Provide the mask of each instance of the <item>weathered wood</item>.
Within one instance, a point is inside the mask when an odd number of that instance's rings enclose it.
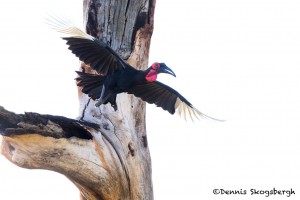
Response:
[[[151,172],[151,161],[147,138],[145,120],[145,103],[130,95],[124,94],[118,95],[117,102],[119,110],[115,112],[110,105],[102,105],[98,108],[94,106],[95,103],[79,90],[80,114],[77,120],[65,118],[60,116],[42,115],[35,113],[15,114],[0,107],[0,133],[3,137],[1,148],[2,154],[13,163],[21,167],[33,169],[46,169],[55,171],[65,175],[76,185],[81,192],[81,199],[124,200],[128,199],[137,200],[144,199],[149,200],[153,199],[153,194]],[[133,66],[142,69],[147,69],[150,43],[153,27],[155,0],[126,0],[122,1],[110,0],[84,0],[84,16],[87,32],[92,35],[101,39],[106,42]],[[90,68],[82,64],[81,70],[92,72]]]
[[[86,24],[86,32],[105,41],[125,59],[133,66],[143,69],[148,68],[148,61],[150,42],[153,29],[153,21],[155,1],[148,1],[130,0],[126,1],[84,0],[84,17]],[[131,191],[134,195],[133,199],[153,199],[151,172],[151,161],[147,141],[145,121],[145,103],[136,98],[131,95],[124,94],[118,95],[117,102],[119,110],[115,113],[109,105],[103,105],[96,109],[93,102],[88,99],[86,95],[79,92],[79,96],[81,108],[81,116],[84,120],[101,124],[114,134],[122,144],[122,148],[127,152],[127,160],[129,168]],[[82,65],[83,71],[91,71],[88,67]]]
[[[8,160],[21,167],[33,169],[46,169],[62,173],[78,186],[85,195],[87,199],[117,199],[123,196],[128,196],[128,191],[122,189],[127,188],[120,185],[128,185],[122,181],[126,179],[121,162],[115,163],[116,151],[110,141],[101,135],[99,129],[99,125],[70,119],[58,116],[42,115],[35,113],[18,114],[6,111],[4,108],[0,108],[0,132],[3,137],[1,152]],[[13,125],[14,128],[8,128],[7,125]]]

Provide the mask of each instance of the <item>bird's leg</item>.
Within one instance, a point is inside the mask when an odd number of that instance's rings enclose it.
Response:
[[[118,109],[116,102],[116,96],[118,95],[114,94],[112,95],[110,95],[110,98],[109,96],[108,103],[109,101],[111,105],[114,109],[114,111],[117,111]]]
[[[97,104],[96,102],[95,106],[98,107],[102,104],[104,103],[104,97],[103,99],[104,96],[105,90],[106,92],[105,85],[103,85],[102,88],[101,94],[99,99],[97,99]]]

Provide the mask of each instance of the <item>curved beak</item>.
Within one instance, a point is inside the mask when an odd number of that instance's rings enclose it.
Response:
[[[175,77],[176,77],[175,73],[168,67],[166,65],[162,64],[159,66],[161,67],[156,70],[158,73],[166,73],[171,75]]]

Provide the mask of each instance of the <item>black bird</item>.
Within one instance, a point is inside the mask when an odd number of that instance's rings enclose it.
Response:
[[[73,25],[73,24],[63,20],[56,20],[51,22],[53,28],[60,32],[71,35],[67,37],[63,37],[73,54],[77,56],[79,60],[90,66],[98,74],[91,74],[77,71],[78,77],[76,78],[78,87],[82,87],[82,92],[86,94],[96,102],[95,106],[110,103],[113,108],[117,111],[116,98],[117,94],[125,92],[129,94],[132,94],[151,104],[158,106],[172,114],[176,112],[185,118],[189,117],[192,119],[202,117],[217,120],[202,113],[193,106],[190,102],[174,89],[156,80],[159,73],[166,73],[176,77],[175,73],[164,63],[153,63],[147,70],[137,70],[126,62],[113,50],[106,44],[100,40],[89,35]]]

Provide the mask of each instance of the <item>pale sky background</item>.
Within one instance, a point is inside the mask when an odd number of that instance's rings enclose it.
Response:
[[[147,131],[152,160],[154,195],[156,200],[181,199],[195,200],[202,199],[219,200],[300,199],[300,94],[300,1],[293,0],[158,0],[155,15],[155,29],[152,37],[150,63],[157,61],[164,62],[175,71],[177,78],[165,75],[160,76],[159,80],[168,84],[176,89],[195,105],[200,111],[217,118],[226,119],[226,123],[214,123],[206,121],[187,123],[183,120],[151,105],[147,107]],[[78,110],[76,89],[74,79],[79,62],[75,56],[70,53],[62,40],[44,24],[44,18],[49,11],[62,12],[79,23],[82,15],[82,0],[13,0],[1,0],[0,5],[0,23],[1,27],[0,48],[1,63],[0,68],[0,104],[9,110],[19,113],[26,111],[65,116],[75,118]],[[78,191],[65,177],[56,173],[40,170],[29,170],[16,167],[0,155],[0,199],[22,200],[69,200],[78,199]],[[251,196],[249,189],[270,190],[274,187],[279,190],[294,190],[297,194],[288,198],[284,196],[267,197],[263,195]],[[214,188],[230,190],[248,190],[248,195],[213,195]]]

